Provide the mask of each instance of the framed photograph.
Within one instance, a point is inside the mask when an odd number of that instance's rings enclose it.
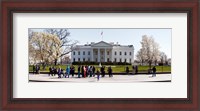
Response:
[[[0,110],[163,110],[167,111],[182,110],[187,110],[196,111],[200,110],[199,101],[199,61],[198,30],[199,2],[196,0],[171,0],[167,1],[163,0],[138,1],[134,0],[117,1],[109,0],[97,0],[93,1],[87,0],[83,1],[79,0],[53,1],[49,0],[35,1],[11,0],[11,1],[1,1],[1,20],[1,60],[1,97],[2,102]]]

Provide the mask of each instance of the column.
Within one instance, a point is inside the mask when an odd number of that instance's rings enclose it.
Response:
[[[100,62],[100,49],[98,47],[98,62]]]
[[[112,57],[113,53],[111,48],[110,51],[111,52],[110,55],[110,61],[113,62],[113,58]]]
[[[107,55],[106,51],[106,47],[104,51],[104,58],[106,63],[107,61],[107,56],[105,55]]]
[[[91,61],[93,62],[94,61],[93,54],[93,47],[91,50]]]

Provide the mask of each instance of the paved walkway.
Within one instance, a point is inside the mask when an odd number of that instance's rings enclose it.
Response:
[[[29,74],[29,82],[62,82],[79,83],[85,83],[92,82],[109,83],[116,83],[139,82],[171,82],[171,74],[157,74],[156,77],[152,77],[152,75],[148,75],[144,74],[140,75],[115,75],[112,77],[108,77],[108,75],[102,78],[101,76],[99,81],[97,81],[97,77],[78,78],[77,77],[77,76],[68,78],[58,78],[58,76],[50,76],[47,74],[36,74],[38,75]]]

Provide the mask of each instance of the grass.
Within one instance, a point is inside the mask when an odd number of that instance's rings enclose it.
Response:
[[[130,65],[109,65],[105,65],[106,67],[105,71],[107,72],[107,67],[110,66],[112,67],[113,73],[122,73],[127,72],[125,71],[126,67],[127,66],[129,67],[129,71],[132,72],[132,66]],[[157,72],[171,72],[171,66],[156,66]],[[147,72],[149,68],[149,66],[138,66],[138,72]],[[41,69],[40,72],[49,72],[49,67],[51,66],[47,66],[43,71],[42,67],[39,68]],[[61,67],[62,69],[66,69],[66,65],[59,65],[55,66],[57,68]],[[76,73],[78,69],[78,65],[74,65],[75,69],[75,71]],[[33,66],[29,66],[29,71],[31,72],[33,68],[31,67]],[[99,66],[98,65],[93,65],[97,68],[96,69],[98,68],[99,70]]]

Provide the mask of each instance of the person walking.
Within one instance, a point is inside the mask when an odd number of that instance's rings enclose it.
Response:
[[[97,81],[99,81],[100,77],[100,73],[98,69],[97,70]]]
[[[153,70],[153,72],[152,77],[156,77],[156,67],[154,66],[152,70]]]
[[[70,68],[69,64],[66,68],[66,73],[65,78],[68,77],[69,79],[70,72]]]

